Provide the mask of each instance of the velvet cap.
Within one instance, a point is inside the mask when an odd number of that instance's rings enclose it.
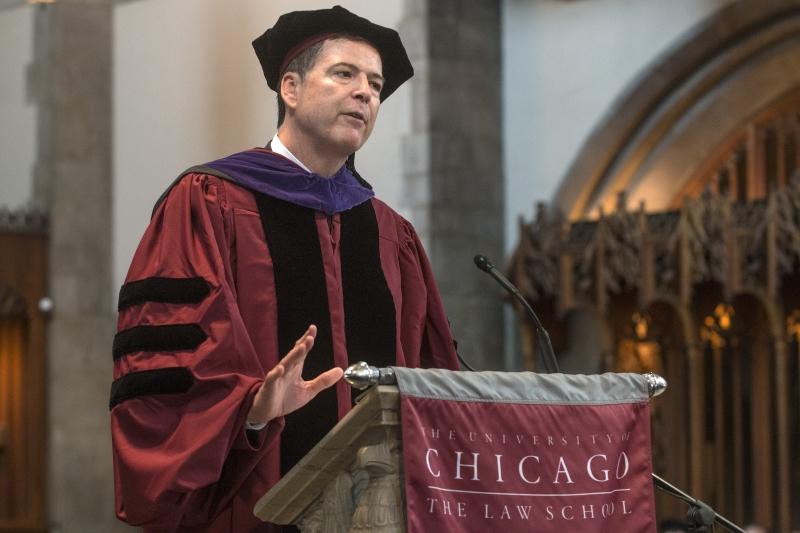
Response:
[[[378,25],[337,5],[329,9],[290,12],[280,16],[275,25],[253,41],[253,46],[260,62],[269,87],[277,92],[283,66],[288,62],[286,57],[290,54],[297,56],[304,48],[302,43],[308,43],[306,47],[315,43],[315,37],[335,35],[340,33],[352,35],[362,38],[374,46],[381,56],[384,84],[380,98],[382,102],[413,75],[413,68],[398,33],[392,29]]]

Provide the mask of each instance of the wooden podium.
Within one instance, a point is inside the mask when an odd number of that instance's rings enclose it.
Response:
[[[304,533],[355,533],[367,532],[398,533],[406,531],[404,509],[399,404],[399,393],[396,386],[381,385],[372,388],[361,396],[353,409],[255,505],[254,514],[262,520],[283,525],[294,524]]]

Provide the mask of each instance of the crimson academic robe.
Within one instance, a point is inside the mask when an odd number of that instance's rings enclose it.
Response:
[[[380,365],[458,367],[454,344],[429,264],[412,225],[375,197],[351,209],[329,215],[246,189],[212,172],[189,172],[176,182],[158,206],[136,252],[120,295],[118,329],[114,344],[114,380],[110,404],[114,459],[116,508],[118,517],[147,531],[272,531],[252,515],[255,502],[351,407],[351,388],[342,380],[298,412],[272,422],[257,434],[242,429],[253,398],[266,374],[312,322],[318,326],[316,345],[307,358],[304,376],[312,376],[334,365],[345,367],[359,359]]]

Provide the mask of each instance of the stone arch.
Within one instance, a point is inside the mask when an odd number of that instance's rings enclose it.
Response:
[[[659,210],[674,206],[687,184],[706,160],[729,137],[760,112],[800,87],[800,0],[751,0],[732,3],[707,20],[642,73],[617,100],[587,140],[563,179],[554,199],[554,204],[572,219],[593,216],[598,208],[612,209],[617,193],[624,190],[634,202],[646,200],[647,209]]]

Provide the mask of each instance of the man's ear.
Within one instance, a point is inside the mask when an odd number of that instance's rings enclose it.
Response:
[[[298,99],[298,93],[300,88],[301,82],[299,74],[294,72],[287,72],[283,74],[280,83],[281,96],[287,108],[294,109]]]

